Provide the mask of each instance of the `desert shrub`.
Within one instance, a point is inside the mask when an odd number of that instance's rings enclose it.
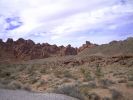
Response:
[[[80,71],[83,75],[85,73],[85,69],[81,68]]]
[[[56,77],[60,78],[64,77],[69,78],[74,78],[74,76],[67,70],[54,70],[54,72],[53,72]]]
[[[100,66],[99,68],[99,64],[96,68],[95,75],[98,79],[104,76],[103,72],[102,71]]]
[[[89,99],[87,100],[101,100],[99,96],[95,93],[90,93],[88,96]]]
[[[32,84],[36,83],[40,78],[40,77],[39,73],[33,73],[29,75],[29,83]]]
[[[93,80],[93,79],[89,70],[88,70],[81,68],[80,71],[84,77],[85,79],[85,81],[89,81]]]
[[[63,73],[61,70],[54,70],[54,75],[59,78],[61,78]]]
[[[37,88],[41,87],[45,85],[45,83],[47,83],[45,80],[39,79],[36,84]]]
[[[0,79],[0,83],[4,85],[5,85],[9,84],[12,80],[5,78],[4,79]]]
[[[16,81],[12,81],[12,82],[8,84],[7,88],[16,90],[17,89],[21,89],[22,85],[21,83]]]
[[[129,76],[128,79],[129,81],[133,81],[133,76]]]
[[[98,82],[100,86],[100,87],[105,88],[107,88],[113,84],[116,84],[112,81],[107,79],[102,79],[98,81]]]
[[[46,74],[47,72],[45,68],[42,68],[40,71],[41,74]]]
[[[18,69],[16,70],[21,71],[22,71],[26,69],[27,65],[25,64],[19,64],[21,65],[17,65],[17,67]]]
[[[128,86],[126,87],[133,88],[133,82],[130,82],[125,85]]]
[[[130,71],[128,75],[128,79],[129,81],[133,81],[133,71]]]
[[[33,66],[31,65],[27,65],[26,69],[25,70],[25,71],[27,74],[31,74],[36,70],[33,70]]]
[[[80,91],[78,87],[74,85],[65,85],[61,86],[53,91],[55,93],[63,94],[77,98],[81,100],[84,100],[84,98]]]
[[[28,91],[32,91],[33,90],[29,87],[31,86],[25,85],[21,88],[24,90]]]
[[[39,80],[35,78],[30,78],[30,84],[33,84],[37,82]]]
[[[79,88],[81,93],[84,94],[85,97],[88,97],[89,93],[90,90],[97,87],[95,82],[88,82],[90,83],[85,83],[80,85]]]
[[[63,81],[61,82],[66,83],[71,82],[70,79],[71,78],[63,78]]]
[[[83,83],[79,86],[82,87],[84,87],[90,89],[98,87],[97,86],[95,81],[89,81],[91,82]]]
[[[64,77],[71,78],[72,78],[72,74],[67,70],[66,70],[62,73],[64,73]]]
[[[32,73],[28,74],[28,78],[27,82],[31,84],[33,84],[37,82],[40,78],[41,76],[39,72],[30,72]]]
[[[80,86],[80,91],[83,95],[84,94],[85,97],[89,95],[88,94],[90,89],[87,85],[84,85]]]
[[[125,79],[122,79],[118,80],[118,83],[126,83],[128,81]]]
[[[112,100],[123,100],[123,98],[122,93],[114,89],[110,89],[110,91],[112,95]]]
[[[1,70],[0,77],[10,77],[11,74],[10,71],[6,70],[2,71]]]
[[[87,86],[91,88],[96,88],[97,86],[95,81],[91,81],[93,82],[88,82]]]

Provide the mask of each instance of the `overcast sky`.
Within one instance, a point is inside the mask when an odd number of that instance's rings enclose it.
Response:
[[[4,39],[5,40],[8,38],[12,38],[15,40],[21,37],[27,39],[31,39],[35,41],[36,42],[47,42],[51,44],[64,45],[70,44],[74,46],[79,46],[87,40],[92,42],[93,43],[101,44],[110,42],[110,41],[114,40],[118,40],[125,39],[125,38],[133,36],[133,0],[0,0],[0,38]]]

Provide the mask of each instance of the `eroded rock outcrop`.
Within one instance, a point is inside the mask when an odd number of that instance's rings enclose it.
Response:
[[[5,42],[3,42],[1,38],[0,41],[0,47],[1,51],[0,54],[1,52],[1,56],[3,52],[5,56],[6,54],[9,58],[10,60],[10,57],[14,59],[21,59],[25,60],[34,59],[46,58],[52,56],[61,56],[72,55],[76,55],[78,51],[78,49],[71,46],[72,45],[65,46],[67,47],[63,46],[51,45],[47,43],[45,43],[39,44],[41,43],[35,44],[32,40],[28,39],[30,40],[25,40],[22,38],[17,39],[19,40],[13,41],[14,40],[10,38]]]
[[[62,50],[61,48],[61,54],[62,56],[69,55],[76,55],[77,53],[77,49],[73,47],[70,46],[72,45],[68,45],[68,46],[63,48]]]
[[[87,41],[86,40],[86,44],[83,44],[80,48],[79,46],[78,52],[80,52],[87,48],[91,48],[97,46],[96,44],[92,44],[91,42]]]

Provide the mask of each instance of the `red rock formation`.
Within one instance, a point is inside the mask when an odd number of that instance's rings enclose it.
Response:
[[[77,49],[72,47],[70,46],[72,45],[68,45],[67,47],[62,49],[61,52],[62,57],[63,56],[68,55],[76,55],[77,53]]]
[[[40,43],[36,44],[31,40],[25,40],[22,38],[19,39],[15,41],[12,41],[14,40],[10,38],[4,43],[1,39],[0,42],[0,47],[1,51],[5,52],[7,55],[11,55],[14,59],[22,59],[24,60],[33,59],[46,58],[54,55],[55,56],[62,55],[60,56],[72,55],[76,55],[77,53],[77,49],[72,47],[71,46],[71,45],[66,46],[68,47],[61,46],[51,45],[47,43],[39,44]]]
[[[13,39],[9,38],[8,38],[6,42],[8,44],[13,44]]]
[[[10,38],[5,42],[3,42],[1,38],[0,41],[0,50],[2,51],[6,53],[4,54],[10,55],[9,57],[10,59],[10,56],[15,59],[24,59],[22,60],[35,59],[46,58],[52,56],[58,56],[75,55],[79,52],[85,49],[85,48],[89,48],[97,45],[92,44],[88,41],[87,40],[85,45],[84,43],[83,46],[78,49],[73,47],[70,46],[72,45],[65,46],[67,47],[61,46],[51,45],[47,43],[39,44],[41,43],[35,44],[32,40],[28,39],[30,40],[25,40],[22,38],[17,39],[19,40],[13,41],[14,40]],[[2,56],[2,52],[1,53]]]
[[[86,44],[83,44],[80,48],[79,46],[78,52],[80,52],[87,48],[91,48],[97,46],[96,44],[92,44],[91,42],[87,41],[86,40]]]

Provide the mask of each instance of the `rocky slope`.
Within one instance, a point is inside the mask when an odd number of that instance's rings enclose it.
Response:
[[[90,55],[88,56],[92,55],[107,56],[112,56],[127,55],[133,55],[133,37],[131,37],[127,39],[122,41],[113,41],[108,44],[104,44],[102,45],[96,46],[93,48],[87,48],[81,52],[80,51],[79,56],[86,56]]]

